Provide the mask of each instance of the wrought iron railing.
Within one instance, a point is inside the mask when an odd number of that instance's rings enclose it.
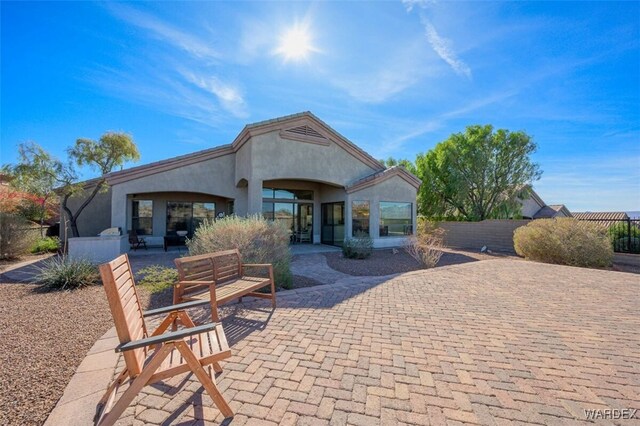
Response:
[[[615,252],[624,253],[633,253],[640,254],[640,219],[580,219],[582,220],[600,224],[606,228],[612,243],[613,248]]]

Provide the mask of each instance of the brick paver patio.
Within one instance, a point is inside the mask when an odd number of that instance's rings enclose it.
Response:
[[[411,273],[378,284],[368,283],[322,286],[281,294],[278,308],[272,315],[262,302],[226,307],[224,324],[234,355],[222,365],[225,371],[218,378],[218,385],[236,413],[231,425],[286,424],[457,424],[461,423],[494,424],[520,423],[555,424],[586,422],[584,409],[640,409],[640,280],[637,275],[565,267],[510,260],[492,260]],[[197,424],[222,422],[220,414],[197,382],[184,375],[167,384],[147,387],[121,419],[120,424]],[[640,420],[618,421],[629,425]],[[172,385],[185,385],[182,391]]]

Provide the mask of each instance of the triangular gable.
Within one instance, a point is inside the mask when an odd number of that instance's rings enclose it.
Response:
[[[326,145],[333,142],[360,161],[374,170],[380,171],[385,169],[384,165],[333,129],[309,111],[304,112],[246,125],[231,145],[236,151],[253,136],[255,136],[275,131],[280,131],[280,136],[286,139],[307,142],[311,142]]]

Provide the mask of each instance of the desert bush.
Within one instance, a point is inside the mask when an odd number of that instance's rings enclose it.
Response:
[[[285,288],[291,288],[292,278],[290,270],[289,231],[280,223],[266,220],[261,215],[255,215],[244,218],[232,215],[215,221],[204,221],[196,230],[192,239],[186,241],[191,255],[196,255],[231,249],[239,249],[244,263],[272,263],[276,285]]]
[[[138,270],[138,284],[152,293],[161,292],[170,287],[178,280],[178,271],[174,268],[170,268],[157,265],[152,265]]]
[[[97,268],[93,263],[83,259],[73,259],[66,256],[56,256],[44,261],[42,266],[38,266],[38,271],[36,277],[37,282],[47,288],[61,290],[73,290],[97,284],[100,280]]]
[[[346,258],[357,259],[365,259],[371,256],[373,249],[373,241],[369,235],[363,232],[357,232],[355,237],[347,239],[344,243],[342,248],[343,254]]]
[[[55,237],[47,237],[40,239],[33,244],[30,249],[30,252],[35,254],[42,253],[53,252],[57,252],[59,248],[59,238]]]
[[[444,230],[440,228],[433,222],[427,220],[421,219],[418,223],[416,235],[411,236],[406,239],[404,245],[404,250],[418,262],[426,268],[431,268],[436,266],[442,255],[442,248],[444,244]]]
[[[29,228],[33,225],[28,221],[16,215],[0,212],[0,259],[11,259],[16,258],[28,252],[30,248],[37,238],[37,233],[32,232]]]
[[[517,253],[527,259],[541,262],[586,267],[605,267],[611,264],[613,256],[613,251],[607,229],[593,222],[581,221],[573,218],[536,219],[525,226],[517,229],[514,233],[514,246]]]

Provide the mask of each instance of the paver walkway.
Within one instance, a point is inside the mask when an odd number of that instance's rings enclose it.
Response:
[[[279,294],[278,307],[273,314],[264,302],[231,305],[223,309],[223,322],[234,356],[222,364],[224,370],[217,383],[236,414],[231,424],[423,424],[508,424],[514,421],[535,424],[572,424],[586,422],[584,409],[640,409],[640,283],[637,275],[506,260],[492,260],[410,273],[377,283],[365,282],[313,287]],[[223,421],[211,400],[192,377],[182,376],[166,384],[147,387],[121,419],[120,424],[215,424]],[[206,319],[207,312],[200,311],[197,316]],[[636,419],[620,424],[639,424]]]

